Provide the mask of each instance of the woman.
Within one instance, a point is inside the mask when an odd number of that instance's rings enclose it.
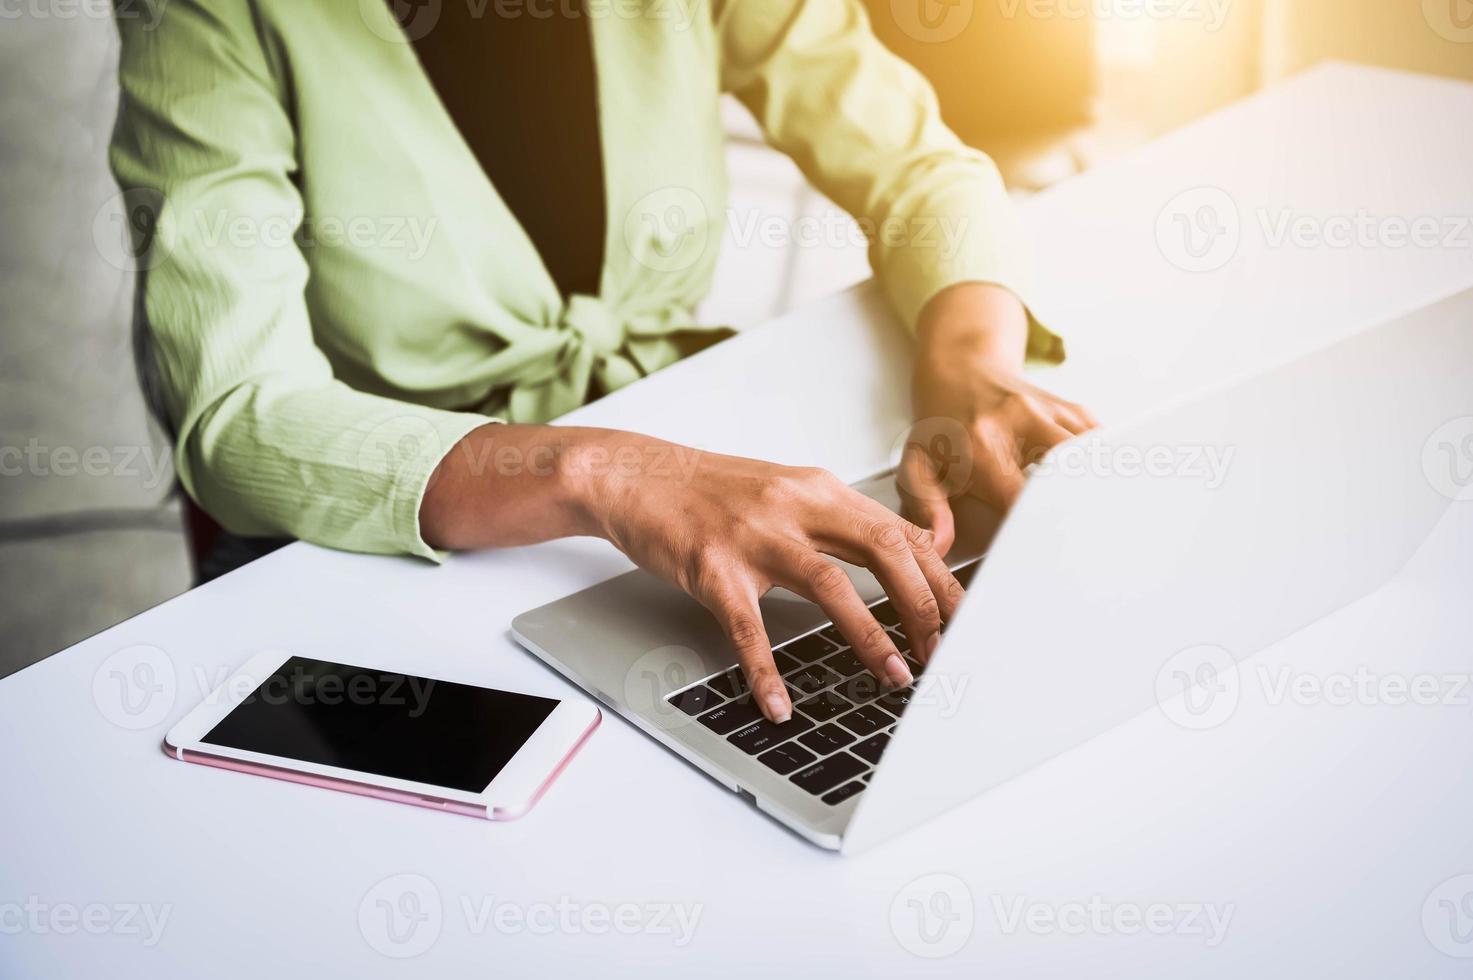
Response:
[[[1029,385],[1020,374],[1025,355],[1059,359],[1062,347],[1022,306],[1018,253],[1006,235],[1006,196],[994,166],[947,131],[923,79],[874,40],[856,0],[719,0],[712,7],[651,0],[429,0],[416,6],[368,0],[172,0],[155,22],[120,18],[124,101],[111,159],[130,202],[150,205],[145,307],[186,488],[225,528],[244,535],[290,535],[338,548],[439,557],[443,550],[519,545],[571,534],[597,534],[706,604],[730,636],[766,716],[782,722],[792,710],[758,612],[758,596],[778,584],[820,602],[876,676],[896,687],[912,680],[902,657],[829,556],[870,566],[895,601],[913,650],[927,655],[962,592],[941,560],[954,532],[945,492],[912,494],[913,525],[817,471],[700,453],[692,470],[588,465],[588,459],[647,458],[666,446],[636,433],[552,426],[549,420],[724,336],[689,319],[710,282],[725,201],[718,94],[732,91],[816,185],[873,231],[871,260],[901,320],[917,334],[915,405],[920,416],[956,419],[972,433],[979,464],[971,491],[1003,506],[1018,492],[1026,457],[1093,425],[1086,411]],[[931,486],[928,460],[918,450],[905,457],[909,488]]]

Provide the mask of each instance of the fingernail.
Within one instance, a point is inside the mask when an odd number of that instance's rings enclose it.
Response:
[[[771,693],[766,696],[764,700],[767,707],[770,720],[776,723],[783,723],[791,719],[791,709],[786,700],[781,694]]]
[[[886,673],[891,682],[897,687],[903,687],[913,683],[913,675],[899,654],[891,654],[884,663]]]
[[[941,639],[941,634],[938,632],[932,634],[926,644],[926,654],[927,662],[932,657],[939,646]]]

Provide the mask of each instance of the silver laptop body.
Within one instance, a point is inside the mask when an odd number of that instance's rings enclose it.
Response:
[[[820,846],[854,852],[901,833],[1173,696],[1382,585],[1403,565],[1455,500],[1473,498],[1473,294],[1471,289],[1272,369],[1117,426],[1109,426],[1057,448],[1041,462],[1001,529],[981,505],[963,504],[960,541],[947,560],[958,567],[983,554],[963,605],[912,693],[882,703],[882,691],[852,708],[865,716],[810,718],[800,702],[794,716],[808,726],[779,740],[743,708],[734,657],[711,615],[685,594],[643,571],[629,572],[516,617],[511,632],[520,643],[652,737],[789,828]],[[842,677],[814,695],[854,689],[821,609],[781,589],[761,603],[772,642],[807,679]],[[856,485],[865,493],[896,508],[892,478],[887,473]],[[867,571],[845,565],[863,597],[878,604],[884,593]]]

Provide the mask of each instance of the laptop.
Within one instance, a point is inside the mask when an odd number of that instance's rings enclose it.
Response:
[[[656,740],[778,822],[819,846],[854,853],[901,834],[1159,704],[1217,683],[1244,658],[1378,588],[1400,569],[1455,501],[1473,499],[1473,290],[1468,290],[1268,370],[1056,447],[1037,466],[1005,521],[975,502],[960,503],[958,544],[948,556],[968,592],[927,666],[911,657],[914,686],[890,692],[865,671],[819,608],[779,588],[762,599],[763,614],[795,706],[793,720],[779,727],[760,717],[718,624],[695,600],[643,570],[632,571],[517,616],[511,632],[521,644]],[[883,591],[868,571],[843,566],[904,653],[907,645]],[[899,506],[890,472],[855,485],[892,508]]]

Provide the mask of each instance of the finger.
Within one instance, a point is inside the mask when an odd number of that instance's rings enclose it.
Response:
[[[934,547],[926,530],[909,524],[912,551],[918,565],[939,605],[942,620],[947,623],[954,617],[965,593],[963,588]],[[939,630],[928,642],[924,648],[912,647],[923,665],[928,662],[940,640]]]
[[[856,657],[888,687],[903,687],[913,682],[912,674],[891,637],[865,604],[844,572],[824,555],[795,541],[792,546],[777,557],[780,566],[769,571],[773,580],[821,607],[849,643]]]
[[[1069,402],[1067,406],[1073,414],[1085,423],[1088,429],[1093,429],[1098,428],[1101,424],[1096,416],[1085,406],[1075,403]]]
[[[1055,404],[1053,408],[1053,420],[1073,435],[1083,434],[1096,426],[1087,420],[1080,407],[1064,404]]]
[[[1027,444],[1027,457],[1025,465],[1030,465],[1041,461],[1050,449],[1072,438],[1074,433],[1041,414],[1032,418],[1026,429],[1028,437]]]
[[[910,649],[924,656],[939,642],[942,614],[940,602],[933,591],[931,582],[921,567],[916,553],[918,545],[924,544],[925,550],[931,550],[929,533],[898,517],[877,502],[861,496],[863,510],[854,534],[862,549],[860,562],[871,570],[884,588],[901,619],[902,628],[910,643]]]
[[[715,616],[735,649],[754,698],[760,710],[770,721],[781,723],[791,719],[792,705],[786,687],[775,665],[771,644],[763,624],[756,592],[749,582],[726,581],[712,590],[711,595],[703,601]]]
[[[972,476],[971,492],[980,499],[1004,511],[1008,509],[1021,491],[1024,481],[1019,461],[1021,454],[1018,446],[1012,439],[1002,435],[999,429],[990,426],[974,432],[973,449],[975,461]]]
[[[903,513],[910,521],[930,531],[934,538],[934,549],[943,555],[950,550],[955,537],[954,516],[945,489],[939,480],[935,463],[919,444],[911,443],[904,450],[897,473],[897,487],[901,500]]]

